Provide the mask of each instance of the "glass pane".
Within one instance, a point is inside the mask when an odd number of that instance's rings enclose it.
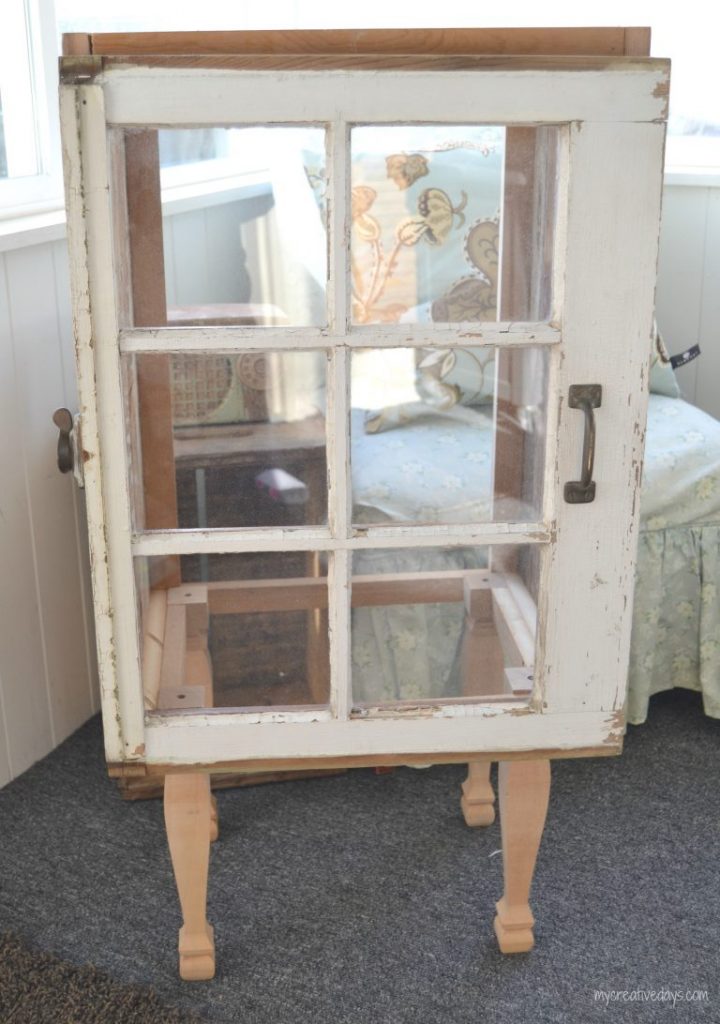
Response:
[[[115,239],[128,268],[122,314],[127,324],[139,326],[215,324],[276,325],[323,325],[326,321],[325,137],[323,129],[300,127],[249,127],[245,128],[119,129],[110,134],[114,166],[113,197],[118,210],[116,225],[128,225],[127,237]]]
[[[419,524],[502,521],[529,522],[541,519],[548,366],[548,351],[541,347],[512,350],[478,347],[445,349],[413,348],[354,350],[352,357],[352,413],[351,422],[353,517],[356,524],[409,523]]]
[[[492,697],[528,697],[532,682],[536,628],[537,582],[539,549],[533,545],[499,547],[378,550],[353,552],[352,627],[352,690],[354,706],[383,705],[403,702],[463,700]]]
[[[327,488],[325,414],[326,355],[321,352],[246,352],[231,356],[208,354],[140,355],[123,358],[135,529],[154,529],[323,525],[327,516]]]
[[[326,704],[329,698],[329,672],[326,567],[317,554],[285,553],[136,558],[136,585],[140,613],[143,680],[146,710],[204,707],[261,709]]]
[[[554,207],[557,130],[553,128],[437,125],[433,126],[363,126],[352,131],[352,271],[354,324],[489,321],[500,319],[545,319],[550,313],[550,261]]]

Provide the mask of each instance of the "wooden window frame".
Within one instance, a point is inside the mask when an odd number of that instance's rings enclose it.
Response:
[[[632,594],[638,467],[641,463],[647,340],[649,345],[657,238],[649,228],[658,221],[667,90],[667,62],[509,58],[462,58],[446,71],[443,59],[418,58],[397,73],[383,59],[374,73],[339,69],[336,57],[325,60],[325,71],[293,71],[293,89],[261,59],[203,60],[203,69],[178,56],[169,67],[107,59],[95,64],[89,77],[63,84],[71,245],[82,390],[83,441],[93,555],[106,744],[110,761],[146,761],[157,765],[237,763],[237,751],[258,766],[276,749],[288,760],[337,757],[358,749],[369,757],[388,755],[467,759],[470,753],[594,750],[616,751],[621,740],[623,691],[620,683],[629,645],[629,617],[621,613]],[[540,523],[351,529],[348,469],[349,351],[354,346],[449,344],[467,344],[469,326],[370,329],[349,324],[346,261],[349,237],[348,124],[353,123],[462,123],[471,90],[474,123],[563,125],[554,267],[555,311],[546,323],[472,325],[472,345],[546,345],[551,353],[543,518]],[[327,124],[330,159],[328,329],[306,328],[121,328],[112,253],[113,229],[106,130],[109,125],[239,124],[238,110],[252,109],[254,122]],[[132,536],[120,377],[119,353],[251,349],[263,345],[326,348],[330,359],[328,413],[329,527],[285,530],[150,531]],[[540,630],[545,634],[529,707],[509,701],[435,707],[428,712],[398,711],[395,719],[351,719],[349,703],[349,552],[363,547],[479,544],[541,544]],[[221,710],[144,715],[132,565],[133,555],[241,550],[332,550],[330,587],[332,697],[330,711],[271,712],[255,715]],[[637,301],[626,329],[634,343],[622,364],[611,367],[617,414],[623,416],[623,402],[636,416],[613,469],[613,522],[595,524],[604,546],[622,550],[617,577],[606,581],[587,543],[588,520],[561,503],[561,482],[576,475],[582,424],[562,406],[568,385],[593,370],[608,379],[599,352],[604,330],[618,322],[617,309],[595,328],[580,308],[589,289],[603,290],[587,268],[591,256],[581,212],[597,202],[595,242],[601,215],[608,217],[608,243],[625,245],[618,261],[635,282]],[[583,630],[566,636],[567,623],[576,623],[577,560],[585,563],[579,576],[598,581],[583,597],[587,623],[613,600],[617,648],[576,683],[565,665],[584,666]],[[232,110],[218,110],[217,78],[232,81]],[[604,160],[614,178],[602,189],[591,163]],[[433,88],[420,106],[416,91],[426,72],[432,75]],[[625,161],[634,160],[634,181],[626,180]],[[263,730],[245,728],[259,721]]]

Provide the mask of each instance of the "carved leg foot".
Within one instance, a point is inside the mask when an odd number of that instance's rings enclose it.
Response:
[[[468,775],[462,786],[461,810],[466,824],[470,827],[488,826],[495,821],[494,794],[490,780],[491,762],[471,762],[468,766]]]
[[[533,927],[535,922],[529,904],[529,896],[535,865],[547,812],[550,783],[550,765],[549,760],[501,762],[499,766],[499,796],[504,876],[504,894],[496,906],[497,914],[494,923],[494,930],[502,953],[528,952],[534,945]]]
[[[210,841],[215,842],[219,837],[219,822],[217,800],[215,796],[211,795],[210,828]]]
[[[184,923],[179,934],[179,969],[182,980],[210,980],[215,974],[215,959],[213,930],[206,920],[206,910],[211,820],[210,776],[205,773],[185,773],[166,775],[164,798],[166,831]]]

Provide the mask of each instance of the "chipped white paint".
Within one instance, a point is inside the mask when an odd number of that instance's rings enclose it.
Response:
[[[546,514],[555,516],[557,542],[548,550],[541,589],[540,630],[545,636],[544,655],[536,661],[537,680],[548,712],[613,710],[623,708],[627,679],[648,380],[647,376],[658,244],[664,134],[663,125],[574,125],[570,134],[562,312],[564,345],[556,355],[552,404],[557,415],[556,454],[547,461]],[[583,412],[567,408],[568,388],[575,383],[602,383],[602,406],[595,411],[597,431],[594,477],[598,484],[594,503],[570,506],[563,501],[563,483],[579,478],[584,426]]]
[[[430,754],[429,762],[445,753],[473,751],[517,751],[594,749],[605,745],[617,748],[622,743],[622,729],[615,715],[602,712],[543,715],[533,714],[508,703],[500,706],[487,705],[480,714],[451,717],[426,717],[374,720],[291,722],[246,728],[238,724],[238,715],[213,715],[199,714],[151,717],[146,728],[146,749],[148,763],[209,764],[237,759],[260,760],[270,757],[293,759],[372,755]]]
[[[102,91],[96,86],[62,87],[61,95],[70,254],[85,475],[102,708],[107,757],[112,761],[140,757],[143,741],[143,710],[130,537],[130,519],[115,307],[115,285],[113,273],[105,123]]]
[[[355,528],[354,534],[346,540],[333,536],[328,528],[213,529],[209,530],[153,531],[134,535],[133,555],[198,554],[219,554],[258,551],[334,551],[343,548],[351,550],[404,547],[469,546],[481,544],[544,544],[552,539],[552,533],[542,523],[486,523],[480,524],[421,526],[387,526]]]
[[[79,409],[82,420],[84,471],[93,594],[101,702],[106,756],[110,761],[124,758],[112,620],[112,602],[102,499],[98,412],[94,383],[93,325],[91,321],[88,246],[89,226],[85,220],[84,190],[87,186],[81,156],[81,136],[78,87],[64,86],[60,88],[60,106],[67,215],[67,226],[78,386]]]
[[[330,350],[344,346],[352,348],[409,347],[498,346],[502,347],[549,346],[560,344],[562,334],[557,326],[545,322],[527,323],[494,322],[459,324],[450,326],[439,324],[430,329],[424,324],[400,324],[353,327],[352,334],[311,327],[222,327],[126,329],[120,333],[120,347],[122,353],[212,352],[218,354],[232,354],[240,350]]]
[[[228,125],[250,123],[333,123],[343,119],[349,123],[467,123],[469,115],[475,124],[496,123],[503,124],[582,121],[645,122],[666,118],[669,61],[607,61],[605,70],[509,70],[501,69],[466,71],[243,71],[212,69],[176,69],[140,67],[112,67],[95,80],[104,90],[110,124],[203,125]]]
[[[327,443],[329,520],[333,540],[339,545],[331,555],[328,573],[329,609],[330,703],[335,717],[342,721],[348,717],[350,704],[350,590],[351,556],[344,545],[350,531],[351,489],[350,471],[350,356],[343,343],[347,338],[349,322],[349,286],[345,266],[345,255],[348,250],[350,225],[349,127],[339,119],[327,133],[328,165],[332,170],[328,177],[328,205],[329,277],[327,290],[329,329],[338,341],[332,352],[328,377],[328,439]]]
[[[664,125],[652,123],[665,117],[667,67],[664,62],[621,62],[593,71],[355,72],[256,72],[114,68],[77,92],[87,103],[80,106],[87,244],[80,225],[79,153],[71,151],[76,297],[88,461],[86,465],[108,750],[113,761],[145,756],[154,763],[209,763],[239,759],[284,758],[594,748],[619,742],[627,663],[650,328],[657,242]],[[329,325],[325,328],[197,328],[117,331],[112,273],[102,93],[110,122],[139,124],[231,124],[252,121],[325,123],[329,124]],[[354,122],[466,122],[469,108],[476,123],[565,123],[560,164],[560,213],[555,245],[555,310],[551,323],[354,327],[348,323],[348,237],[347,124]],[[328,380],[328,469],[331,499],[330,526],[286,529],[150,532],[131,537],[119,377],[119,352],[258,349],[268,347],[325,348],[332,352]],[[349,522],[349,347],[433,344],[551,345],[544,522],[352,528]],[[331,551],[329,575],[331,638],[331,711],[275,710],[254,720],[245,713],[211,712],[151,716],[143,727],[131,554],[255,551]],[[349,716],[350,604],[350,553],[359,548],[428,547],[529,542],[543,546],[536,687],[531,709],[506,700],[397,711],[397,717]],[[565,406],[571,383],[602,384],[595,468],[599,496],[591,505],[568,506],[562,499],[563,484],[578,477],[584,417]],[[65,88],[65,133],[74,133],[72,91]]]

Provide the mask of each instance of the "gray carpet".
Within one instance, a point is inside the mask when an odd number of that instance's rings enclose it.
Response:
[[[14,935],[0,935],[0,1021],[16,1024],[197,1024],[198,1018],[164,1005],[150,988],[120,984],[92,966],[80,966],[68,963],[50,954],[31,949]]]
[[[79,965],[90,962],[118,981],[152,985],[165,1002],[196,1012],[204,1021],[243,1024],[453,1024],[624,1021],[720,1021],[720,723],[704,718],[697,695],[679,692],[654,697],[648,724],[630,730],[622,759],[556,762],[549,817],[533,890],[537,945],[531,954],[509,958],[499,955],[491,929],[494,902],[502,892],[498,826],[471,831],[462,824],[458,803],[462,769],[454,766],[379,775],[363,770],[343,776],[218,793],[222,837],[212,853],[209,916],[217,931],[218,971],[213,983],[182,984],[177,979],[175,945],[179,920],[159,802],[124,804],[104,773],[99,722],[95,719],[0,794],[0,927]],[[708,1002],[638,1002],[638,991],[664,993],[708,990]],[[632,1002],[597,1003],[594,990],[622,990]]]

